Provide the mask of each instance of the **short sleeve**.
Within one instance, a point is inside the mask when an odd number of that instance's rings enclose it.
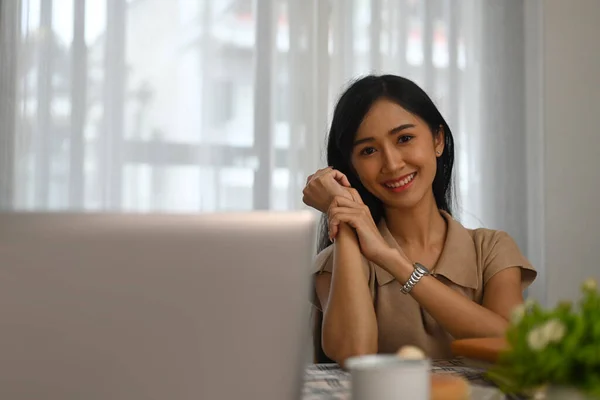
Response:
[[[483,274],[484,287],[490,279],[499,272],[505,269],[513,267],[521,267],[522,289],[524,290],[531,285],[537,276],[537,272],[527,259],[521,252],[517,244],[506,232],[500,231],[495,231],[491,238],[489,245],[489,250],[485,259]]]
[[[319,299],[316,292],[315,283],[315,279],[317,275],[327,272],[328,273],[333,273],[334,253],[335,245],[332,244],[325,249],[318,253],[313,264],[312,273],[312,284],[311,303],[320,311],[322,311]],[[363,256],[361,258],[362,270],[369,283],[370,291],[374,297],[373,279],[371,279],[372,274],[370,262]]]
[[[333,269],[333,250],[335,246],[331,245],[326,248],[317,254],[313,264],[313,268],[312,273],[315,274],[319,274],[325,272],[331,273]]]

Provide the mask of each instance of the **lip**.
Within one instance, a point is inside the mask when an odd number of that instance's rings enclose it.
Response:
[[[395,193],[397,193],[405,191],[411,187],[417,177],[417,175],[416,170],[415,172],[408,174],[393,180],[389,180],[382,183],[382,186],[389,191]],[[392,188],[391,188],[385,185],[387,184],[391,184],[396,183],[414,174],[415,175],[411,181],[405,185],[403,186]]]
[[[411,175],[416,174],[416,170],[415,172],[412,172],[398,178],[382,182],[383,185],[392,184],[394,184],[410,176]]]

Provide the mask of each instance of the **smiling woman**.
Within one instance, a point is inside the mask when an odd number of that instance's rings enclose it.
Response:
[[[304,203],[324,212],[319,253],[316,259],[313,302],[319,312],[314,333],[317,362],[331,360],[342,363],[349,357],[362,354],[395,352],[402,346],[411,345],[421,347],[432,358],[450,357],[450,341],[457,338],[503,336],[511,311],[523,301],[522,291],[534,280],[536,273],[512,239],[505,232],[486,229],[467,229],[452,217],[454,142],[450,128],[427,94],[412,81],[394,75],[365,77],[353,83],[341,97],[335,109],[328,140],[328,167],[309,177],[304,193]]]

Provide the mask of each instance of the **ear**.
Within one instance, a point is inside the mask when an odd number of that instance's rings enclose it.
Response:
[[[441,124],[434,136],[434,146],[437,158],[443,154],[445,142],[445,133],[444,128]]]

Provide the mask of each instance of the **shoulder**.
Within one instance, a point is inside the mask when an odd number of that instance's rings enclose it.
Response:
[[[514,267],[519,267],[521,270],[523,285],[524,288],[533,282],[537,274],[534,268],[522,252],[515,240],[506,231],[481,228],[470,230],[476,250],[479,254],[483,269],[483,278],[485,283],[499,272],[507,268]]]
[[[485,228],[467,229],[465,228],[472,238],[475,245],[480,246],[484,249],[491,249],[499,245],[507,244],[512,243],[516,244],[510,235],[506,232],[501,230],[497,230]]]
[[[447,214],[443,212],[448,222],[448,231],[443,255],[445,256],[441,267],[445,268],[447,274],[452,274],[459,281],[463,277],[462,281],[467,287],[470,282],[471,287],[475,287],[475,276],[468,275],[465,279],[466,273],[461,269],[454,271],[459,265],[477,264],[477,280],[482,280],[484,285],[494,276],[501,271],[508,268],[517,267],[521,269],[524,288],[535,279],[536,273],[534,268],[520,250],[518,245],[506,231],[483,228],[469,229]]]
[[[480,259],[496,249],[504,247],[510,248],[511,250],[518,249],[513,239],[505,231],[482,228],[471,229],[464,227],[458,220],[446,213],[442,213],[448,224],[447,236],[445,245],[449,247],[448,251],[469,253],[472,256],[476,256]]]
[[[496,230],[484,228],[479,228],[475,229],[466,229],[472,238],[474,244],[480,255],[485,256],[490,256],[497,252],[509,252],[521,255],[522,253],[514,239],[506,232],[501,230]]]

